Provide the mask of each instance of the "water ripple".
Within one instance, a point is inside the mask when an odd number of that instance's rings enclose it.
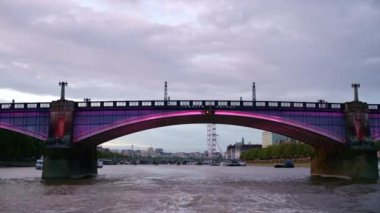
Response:
[[[105,166],[99,170],[99,176],[92,179],[45,181],[40,179],[41,172],[30,168],[0,169],[0,212],[42,212],[46,213],[87,212],[187,212],[277,212],[281,213],[310,212],[377,212],[380,207],[378,200],[380,196],[380,184],[357,183],[338,180],[309,178],[309,169],[303,168],[280,170],[269,167],[251,167],[239,168],[196,166]]]

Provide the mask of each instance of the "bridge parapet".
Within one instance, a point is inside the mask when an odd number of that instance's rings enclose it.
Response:
[[[0,110],[12,110],[16,109],[20,110],[29,109],[49,109],[50,107],[50,103],[44,102],[42,103],[0,103]]]
[[[288,109],[311,110],[309,111],[317,110],[344,111],[344,104],[340,103],[331,103],[309,102],[293,102],[271,101],[245,101],[223,100],[173,100],[169,101],[151,100],[138,100],[134,101],[103,101],[81,102],[76,102],[76,108],[80,109],[83,108],[150,108],[176,108],[178,109],[195,108],[203,109],[208,107],[225,109],[226,108],[237,109],[235,108],[244,109]],[[380,108],[376,105],[375,109]]]
[[[344,111],[345,107],[345,103],[330,103],[326,102],[322,103],[318,102],[302,102],[280,101],[250,101],[228,100],[172,100],[168,101],[156,100],[133,100],[129,101],[99,101],[73,102],[76,109],[87,108],[176,108],[180,109],[187,108],[204,108],[208,107],[221,108],[229,108],[236,109],[234,108],[250,109],[254,108],[259,109],[288,109],[311,110],[309,111],[318,110]],[[51,103],[47,102],[42,102],[40,103],[0,103],[0,110],[9,110],[16,109],[20,110],[35,109],[48,109],[51,107]],[[373,113],[380,112],[380,104],[368,104],[369,113]]]

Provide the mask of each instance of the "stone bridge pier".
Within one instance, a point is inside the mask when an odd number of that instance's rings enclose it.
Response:
[[[349,179],[379,179],[377,153],[374,142],[371,136],[368,117],[368,104],[357,101],[357,94],[355,100],[356,101],[345,103],[345,124],[346,144],[338,145],[329,145],[325,143],[320,143],[324,145],[315,148],[316,151],[311,163],[311,175],[315,176],[330,177],[335,177]]]
[[[375,180],[379,178],[378,173],[377,165],[378,165],[376,152],[373,148],[367,147],[358,147],[336,146],[327,146],[323,147],[315,148],[315,155],[311,163],[311,176],[332,177],[348,179],[371,179]]]
[[[73,122],[73,116],[75,108],[74,102],[60,99],[62,100],[55,101],[51,103],[50,114],[50,118],[49,137],[46,143],[44,154],[44,166],[42,176],[43,179],[55,179],[76,178],[80,178],[88,176],[93,176],[97,175],[97,164],[96,147],[88,145],[72,142]]]

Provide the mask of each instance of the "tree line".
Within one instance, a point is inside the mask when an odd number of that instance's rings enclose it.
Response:
[[[38,139],[22,135],[18,133],[13,132],[6,130],[0,129],[0,160],[4,161],[11,160],[11,161],[19,159],[28,159],[32,158],[35,159],[41,157],[44,147],[44,142]]]
[[[252,149],[242,153],[240,157],[241,159],[246,160],[257,160],[280,159],[292,159],[310,157],[314,155],[314,148],[306,144],[300,143],[286,143],[282,144],[272,145],[265,148],[259,149]]]
[[[100,159],[109,159],[122,158],[126,158],[126,156],[125,156],[120,153],[111,152],[110,150],[104,149],[102,150],[97,150],[97,158]]]

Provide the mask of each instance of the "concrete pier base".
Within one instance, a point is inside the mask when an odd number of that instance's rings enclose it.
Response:
[[[44,159],[44,166],[42,174],[42,179],[60,179],[77,178],[81,178],[89,176],[97,176],[97,164],[96,147],[82,146],[78,145],[74,145],[69,147],[65,146],[48,146],[45,148]]]
[[[324,146],[326,147],[316,148],[315,155],[311,163],[311,176],[332,177],[350,179],[368,179],[375,180],[379,178],[378,167],[378,160],[376,155],[376,151],[373,147],[369,146],[352,147],[330,146]]]

